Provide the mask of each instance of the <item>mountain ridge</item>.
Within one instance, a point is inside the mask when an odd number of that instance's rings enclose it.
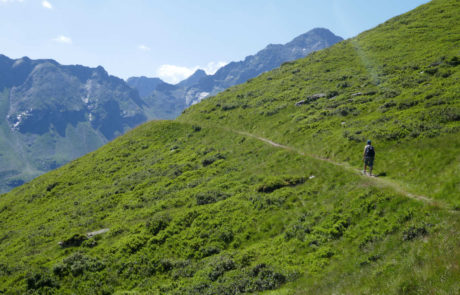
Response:
[[[2,92],[0,99],[1,111],[0,126],[2,130],[0,134],[0,146],[5,152],[0,155],[0,191],[8,190],[42,173],[55,168],[104,144],[121,134],[147,120],[145,113],[146,105],[135,90],[131,89],[123,80],[108,74],[103,67],[90,68],[79,65],[61,65],[56,61],[47,59],[35,60],[25,57],[15,60],[2,55],[0,59],[0,88]]]
[[[218,93],[231,86],[242,83],[266,71],[271,70],[279,66],[284,62],[291,61],[305,56],[313,51],[328,47],[344,39],[337,36],[327,29],[323,28],[316,28],[298,36],[286,44],[270,44],[255,54],[247,56],[244,60],[231,62],[217,70],[214,74],[208,75],[202,70],[197,70],[193,75],[181,82],[175,85],[169,84],[174,91],[169,90],[165,92],[155,88],[159,85],[154,83],[157,80],[152,80],[152,86],[148,89],[153,89],[150,95],[140,96],[152,104],[158,105],[165,101],[176,101],[180,106],[170,110],[164,119],[172,119],[176,117],[187,107],[200,101],[204,98]],[[130,77],[127,83],[136,88],[137,77]]]

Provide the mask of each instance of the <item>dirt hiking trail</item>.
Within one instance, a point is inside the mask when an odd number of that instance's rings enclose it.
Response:
[[[339,163],[327,158],[318,157],[317,155],[309,154],[289,146],[283,145],[266,138],[252,134],[248,132],[241,131],[230,129],[224,128],[228,131],[253,138],[264,142],[274,147],[283,149],[308,157],[327,162],[340,167],[350,172],[361,175],[362,177],[366,177],[370,181],[376,186],[390,187],[398,193],[407,197],[413,199],[426,203],[430,205],[444,209],[450,212],[455,214],[459,214],[460,212],[451,209],[450,206],[438,200],[435,200],[426,196],[412,194],[404,189],[397,183],[387,178],[375,177],[366,176],[362,174],[361,170],[355,168],[346,163]]]

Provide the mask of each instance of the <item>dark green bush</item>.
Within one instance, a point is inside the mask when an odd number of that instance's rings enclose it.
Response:
[[[401,110],[407,109],[411,107],[416,106],[418,103],[419,102],[413,99],[408,99],[403,101],[402,101],[398,103],[398,109]]]
[[[222,251],[221,250],[220,248],[216,246],[210,245],[211,246],[206,246],[200,249],[200,251],[196,253],[198,257],[198,258],[202,258],[207,257],[218,254]]]
[[[428,231],[424,225],[420,226],[412,226],[410,227],[406,230],[403,233],[402,239],[405,241],[409,241],[414,239],[418,237],[424,236],[428,234]]]
[[[234,103],[235,104],[225,104],[221,106],[222,111],[228,111],[238,108],[238,104]]]
[[[259,269],[257,276],[251,287],[251,291],[262,292],[260,291],[271,290],[276,289],[286,282],[286,277],[282,274],[274,271],[266,267],[263,267]]]
[[[134,236],[130,236],[128,240],[125,244],[123,248],[123,252],[124,251],[131,254],[135,253],[145,246],[144,245],[147,241],[146,237],[140,235],[136,235]]]
[[[386,89],[382,91],[383,97],[386,98],[392,98],[396,97],[400,95],[400,91],[393,89]]]
[[[223,256],[225,257],[219,257],[216,261],[211,264],[211,270],[208,274],[208,276],[211,281],[215,281],[226,272],[232,270],[236,268],[236,265],[232,258]]]
[[[351,84],[347,82],[342,82],[337,84],[337,88],[343,88],[341,89],[346,88],[347,88],[351,86]]]
[[[42,271],[32,272],[27,274],[26,279],[27,290],[31,290],[40,291],[39,294],[50,293],[51,293],[51,289],[59,288],[59,285],[53,277],[47,271],[43,270]],[[47,291],[44,290],[49,290]]]
[[[432,75],[436,74],[438,72],[438,68],[436,68],[432,67],[434,68],[429,68],[425,69],[425,73]]]
[[[457,56],[455,56],[451,58],[447,63],[450,65],[455,67],[456,66],[460,65],[460,58]]]
[[[87,240],[89,238],[85,235],[79,234],[75,234],[67,238],[60,242],[59,243],[60,246],[64,248],[69,247],[73,247],[80,246],[83,242]]]
[[[216,154],[210,157],[204,159],[202,162],[203,167],[204,167],[208,166],[212,164],[216,161],[221,159],[225,159],[225,156],[219,153]]]
[[[200,192],[195,195],[196,203],[198,205],[203,205],[215,203],[219,201],[227,199],[230,195],[227,194],[222,192],[213,190],[214,191]]]
[[[87,256],[79,252],[77,252],[63,259],[62,263],[58,264],[53,267],[53,271],[56,275],[61,276],[65,276],[70,273],[74,276],[78,276],[81,275],[87,271],[90,272],[97,272],[102,270],[105,268],[105,264],[101,261],[99,259]]]
[[[334,90],[335,91],[331,91],[327,92],[327,96],[325,96],[329,99],[335,97],[339,95],[339,92]]]
[[[154,216],[154,217],[147,221],[146,226],[147,229],[151,234],[156,235],[162,230],[166,229],[170,223],[172,219],[171,218],[168,214],[158,214]]]
[[[291,186],[295,186],[303,183],[307,180],[303,177],[291,176],[286,176],[284,177],[273,177],[265,179],[264,182],[256,187],[256,191],[259,192],[266,193],[270,193],[276,190],[281,188]]]

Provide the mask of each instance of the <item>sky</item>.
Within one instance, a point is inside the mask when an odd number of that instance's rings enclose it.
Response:
[[[160,77],[167,82],[176,83],[186,78],[199,68],[211,74],[228,62],[241,60],[248,56],[256,53],[270,44],[283,44],[316,27],[323,27],[346,39],[372,28],[394,16],[401,14],[429,1],[423,0],[217,0],[79,0],[0,0],[0,53],[14,59],[27,56],[33,59],[46,58],[54,59],[63,64],[78,64],[94,67],[101,65],[111,74],[126,79],[132,76]]]

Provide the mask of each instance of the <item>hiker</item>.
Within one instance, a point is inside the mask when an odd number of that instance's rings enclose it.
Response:
[[[369,140],[368,139],[367,144],[364,148],[364,152],[363,156],[364,166],[363,174],[366,175],[366,171],[368,165],[369,167],[369,175],[372,176],[373,165],[375,156],[375,152],[374,148],[371,144],[371,140]]]

